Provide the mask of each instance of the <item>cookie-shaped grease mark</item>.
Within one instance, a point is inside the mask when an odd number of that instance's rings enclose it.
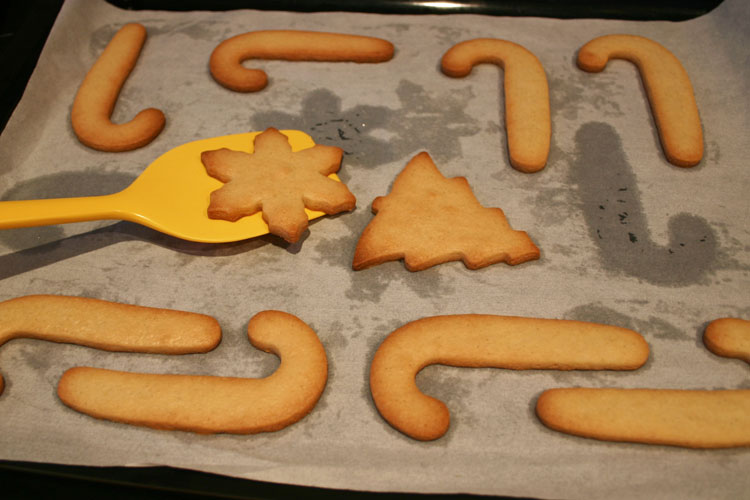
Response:
[[[650,334],[653,338],[690,341],[695,340],[691,332],[681,329],[657,316],[650,316],[645,319],[636,318],[597,303],[591,303],[578,306],[572,309],[565,314],[566,319],[570,319],[605,324],[615,324],[641,332]],[[642,306],[642,303],[635,303],[634,306]]]
[[[575,121],[587,111],[587,106],[596,111],[598,117],[622,116],[626,113],[622,108],[621,103],[617,98],[618,93],[614,92],[609,80],[601,78],[592,79],[589,75],[580,72],[574,73],[560,71],[549,74],[550,98],[550,105],[553,122],[558,123],[558,120],[569,121]]]
[[[582,126],[575,135],[576,155],[571,164],[571,181],[577,188],[581,207],[592,238],[599,248],[600,257],[605,268],[630,275],[654,284],[669,286],[684,286],[699,282],[716,264],[718,247],[715,232],[704,219],[684,212],[673,216],[668,221],[669,241],[665,246],[657,245],[651,238],[647,217],[643,209],[636,177],[625,155],[618,135],[609,124],[592,122]]]
[[[280,129],[295,129],[307,131],[316,142],[341,147],[344,151],[346,165],[370,168],[401,159],[419,149],[427,150],[439,162],[461,156],[460,138],[473,135],[481,131],[476,119],[465,112],[466,105],[472,97],[472,91],[456,89],[448,94],[430,94],[422,87],[407,80],[401,80],[396,90],[401,107],[394,109],[384,106],[359,105],[342,110],[341,98],[326,89],[318,89],[307,94],[302,103],[302,111],[298,116],[279,111],[259,112],[252,115],[251,123],[261,128],[271,125]],[[444,124],[436,128],[435,124]]]
[[[420,298],[442,304],[444,297],[455,293],[455,282],[448,276],[443,275],[438,268],[432,268],[416,273],[405,273],[403,262],[391,262],[380,265],[377,272],[359,273],[348,273],[351,282],[345,293],[347,298],[358,303],[378,303],[385,292],[390,288],[404,287]],[[339,269],[350,267],[355,249],[353,243],[373,216],[368,211],[358,210],[340,220],[351,234],[337,238],[328,238],[317,241],[315,247],[318,263]],[[467,271],[462,265],[458,272]]]
[[[226,23],[201,17],[193,19],[185,19],[165,17],[160,19],[154,18],[148,21],[148,34],[151,39],[164,35],[171,35],[178,34],[183,35],[193,40],[204,41],[213,43],[226,34]],[[117,23],[104,25],[93,32],[89,42],[89,53],[94,56],[101,52],[119,28]]]

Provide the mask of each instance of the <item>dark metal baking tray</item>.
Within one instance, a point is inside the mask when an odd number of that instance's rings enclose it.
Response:
[[[141,499],[214,498],[257,499],[276,498],[412,498],[416,495],[389,493],[356,492],[267,483],[167,467],[89,467],[0,460],[0,480],[4,498],[57,498],[74,495],[80,498],[107,498],[111,500],[137,497]],[[530,16],[560,18],[587,18],[682,21],[704,15],[718,6],[722,0],[574,0],[562,2],[557,0],[453,0],[449,2],[430,2],[411,0],[365,0],[354,2],[343,0],[279,0],[274,2],[247,0],[108,0],[113,5],[127,9],[184,10],[224,10],[245,8],[263,10],[285,10],[303,12],[351,11],[390,14],[478,14],[502,16]],[[4,128],[23,92],[64,0],[26,0],[8,2],[0,7],[0,64],[5,74],[0,83],[0,131]],[[429,495],[452,500],[473,497],[469,495]]]

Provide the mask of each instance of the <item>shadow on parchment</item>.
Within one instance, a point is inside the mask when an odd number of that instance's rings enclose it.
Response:
[[[182,240],[134,223],[123,221],[105,227],[7,254],[0,257],[0,280],[8,278],[71,258],[75,257],[119,243],[129,241],[144,241],[185,254],[200,256],[229,256],[244,253],[269,244],[281,246],[292,252],[298,251],[301,241],[291,245],[272,234],[232,243],[199,243]]]
[[[197,256],[229,256],[244,253],[269,244],[280,247],[291,253],[298,253],[310,230],[304,233],[298,242],[290,244],[279,237],[268,234],[237,242],[221,243],[196,243],[170,236],[136,223],[121,221],[90,231],[67,237],[59,224],[55,225],[13,229],[0,232],[0,241],[15,251],[0,257],[0,280],[8,278],[119,243],[129,241],[144,241],[182,253]],[[0,197],[0,201],[80,197],[104,195],[121,191],[134,181],[134,176],[122,173],[90,170],[80,171],[65,171],[37,177],[17,183]],[[310,221],[311,227],[317,220]]]

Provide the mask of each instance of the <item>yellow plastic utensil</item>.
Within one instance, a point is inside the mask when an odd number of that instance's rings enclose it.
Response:
[[[157,158],[129,187],[117,193],[98,196],[0,202],[0,229],[7,229],[109,219],[132,221],[185,240],[209,243],[233,242],[259,236],[269,232],[260,212],[233,222],[209,219],[207,215],[210,193],[224,184],[208,175],[200,159],[201,152],[224,147],[240,151],[252,152],[254,137],[262,132],[250,132],[199,140],[178,146]],[[294,130],[282,130],[287,137],[294,152],[315,146],[311,137],[303,132]],[[321,217],[323,212],[306,210],[309,220]],[[335,174],[330,174],[331,179],[340,180]]]

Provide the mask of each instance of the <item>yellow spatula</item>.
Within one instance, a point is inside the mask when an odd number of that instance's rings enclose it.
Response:
[[[231,242],[255,237],[269,232],[260,212],[233,222],[209,219],[206,212],[211,192],[222,186],[221,182],[208,176],[200,158],[201,152],[225,147],[234,150],[252,152],[254,137],[261,132],[251,132],[198,140],[179,146],[158,157],[129,187],[117,193],[101,196],[12,201],[0,202],[0,229],[49,225],[108,219],[132,221],[185,240],[210,243]],[[294,152],[312,147],[316,144],[308,134],[294,130],[283,130]],[[323,216],[323,212],[306,210],[309,220]],[[330,174],[331,179],[339,180],[335,174]]]

